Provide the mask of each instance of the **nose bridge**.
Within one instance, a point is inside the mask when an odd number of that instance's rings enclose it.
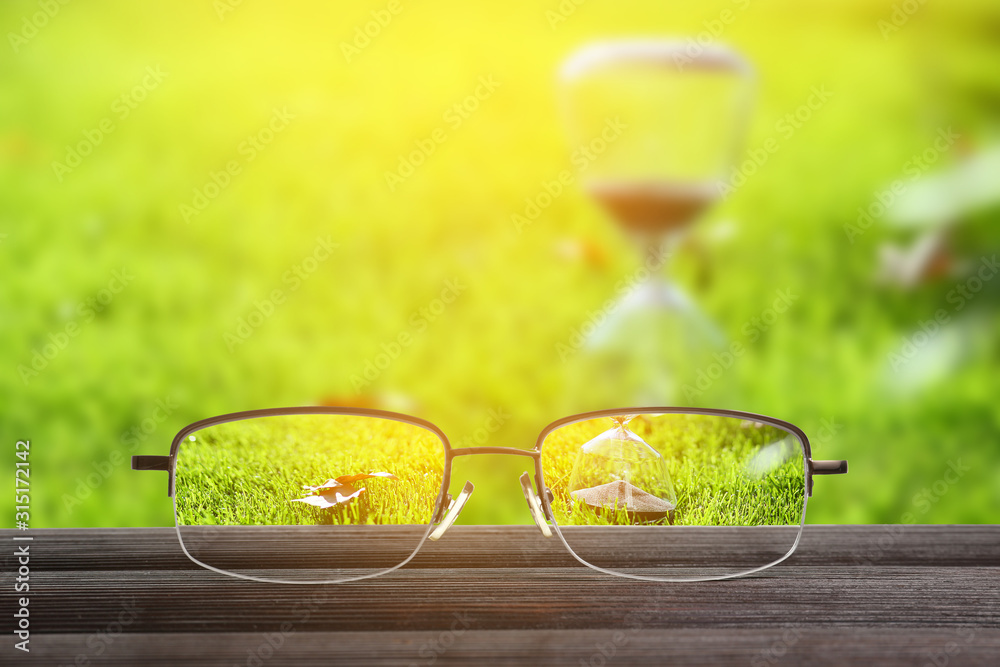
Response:
[[[450,494],[445,494],[446,504],[438,509],[435,519],[443,513],[437,526],[427,537],[432,540],[439,540],[455,521],[468,500],[474,488],[471,482],[467,481],[463,490],[457,498],[452,499]],[[531,476],[525,471],[520,477],[520,485],[535,523],[545,537],[551,537],[552,533],[547,523],[547,517],[541,501],[531,483]],[[537,464],[540,459],[540,452],[536,450],[527,450],[509,447],[468,447],[449,450],[449,460],[454,457],[481,454],[506,454],[531,458]],[[540,484],[540,480],[536,479],[536,484]]]
[[[526,456],[535,459],[539,457],[540,453],[535,450],[528,450],[510,447],[483,446],[485,447],[471,447],[452,449],[450,453],[452,457],[485,454],[505,454],[521,456]]]

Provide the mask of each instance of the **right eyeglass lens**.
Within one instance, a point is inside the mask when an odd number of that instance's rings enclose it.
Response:
[[[433,432],[418,425],[382,417],[336,414],[286,414],[219,423],[193,432],[181,442],[176,453],[175,512],[178,532],[184,548],[196,562],[234,575],[275,582],[333,582],[381,573],[400,565],[412,555],[428,534],[444,476],[445,452],[443,441]]]
[[[733,576],[773,564],[792,551],[801,531],[806,501],[803,445],[797,436],[774,424],[729,416],[642,412],[586,419],[565,425],[549,433],[543,442],[541,461],[546,487],[552,492],[551,509],[566,545],[585,562],[618,573],[666,580]]]

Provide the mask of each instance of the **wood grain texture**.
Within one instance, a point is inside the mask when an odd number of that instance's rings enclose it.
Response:
[[[891,664],[1000,665],[1000,526],[807,526],[797,552],[787,561],[754,576],[722,582],[656,584],[610,576],[577,564],[556,539],[545,540],[533,526],[453,527],[440,542],[428,543],[407,567],[371,580],[334,585],[298,586],[247,582],[205,570],[185,558],[172,528],[31,530],[31,654],[26,658],[9,639],[0,650],[0,664],[138,664],[186,664],[347,665],[536,664],[540,665],[689,664],[775,665],[868,663]],[[10,599],[16,563],[5,554],[2,585]],[[0,531],[9,547],[15,535],[16,531]]]

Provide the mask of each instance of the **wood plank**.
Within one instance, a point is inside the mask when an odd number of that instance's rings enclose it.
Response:
[[[837,628],[768,628],[757,630],[653,630],[632,627],[619,630],[530,630],[504,631],[467,629],[458,625],[454,631],[414,632],[233,633],[213,634],[209,642],[201,634],[123,634],[109,641],[70,634],[44,636],[33,648],[32,659],[40,664],[55,664],[69,656],[92,660],[104,665],[134,665],[138,654],[146,666],[291,664],[301,667],[336,665],[382,666],[413,665],[645,665],[737,665],[741,666],[877,664],[886,667],[932,664],[963,665],[995,665],[1000,651],[1000,631],[977,628],[948,628],[937,630],[905,628],[844,630]]]
[[[858,565],[863,564],[933,566],[994,566],[1000,563],[1000,526],[943,525],[939,526],[911,525],[835,526],[811,525],[805,527],[800,545],[786,564],[803,565]],[[119,569],[163,570],[199,568],[183,554],[174,528],[87,528],[83,529],[44,529],[30,531],[39,547],[33,556],[36,567],[52,570]],[[453,526],[441,541],[425,543],[411,563],[411,567],[430,568],[482,567],[500,563],[513,567],[573,567],[576,562],[557,538],[545,539],[534,526]],[[15,559],[6,552],[3,556],[5,572]],[[590,539],[604,545],[599,528]],[[0,535],[9,540],[18,531],[2,530]]]
[[[613,647],[618,664],[661,664],[673,658],[688,664],[837,664],[875,660],[881,664],[924,664],[940,653],[949,664],[998,664],[1000,648],[1000,526],[807,526],[797,553],[786,562],[750,577],[720,582],[656,584],[606,575],[576,563],[556,539],[545,540],[533,526],[456,526],[441,541],[430,543],[408,567],[371,580],[332,585],[298,586],[248,582],[205,570],[184,557],[173,528],[30,530],[32,662],[70,665],[78,655],[97,664],[176,664],[191,657],[194,664],[246,664],[267,633],[285,633],[287,640],[267,664],[581,664],[602,664],[597,645]],[[11,586],[16,566],[7,554],[0,585]],[[0,664],[20,664],[10,642],[0,650]],[[26,534],[6,529],[0,536],[10,541]],[[454,644],[439,654],[441,637]],[[459,624],[468,631],[448,635]],[[783,655],[765,652],[777,645]]]
[[[371,580],[324,586],[293,586],[240,581],[206,571],[132,572],[96,571],[41,573],[32,576],[31,603],[34,628],[40,632],[90,632],[110,624],[124,611],[137,610],[129,632],[223,632],[250,629],[272,631],[291,621],[303,631],[344,630],[429,630],[448,626],[455,612],[471,615],[481,627],[500,629],[609,628],[629,614],[648,615],[653,627],[761,627],[792,623],[863,627],[886,622],[928,626],[996,623],[1000,615],[1000,568],[915,568],[894,566],[875,571],[853,568],[786,568],[779,574],[715,583],[659,584],[610,577],[583,568],[563,569],[470,568],[402,571]],[[66,614],[67,608],[87,613]]]

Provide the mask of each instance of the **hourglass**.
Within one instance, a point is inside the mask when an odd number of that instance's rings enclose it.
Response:
[[[672,525],[677,499],[672,481],[662,456],[627,427],[632,415],[610,417],[614,426],[583,445],[577,453],[569,483],[570,496],[581,510],[588,509],[617,523],[643,523],[666,519]]]
[[[560,79],[560,97],[574,146],[584,188],[640,248],[646,264],[635,271],[638,285],[623,296],[587,340],[587,348],[593,357],[607,359],[606,378],[591,377],[592,381],[612,384],[621,403],[658,405],[676,398],[681,383],[692,382],[696,371],[725,343],[720,332],[683,291],[661,276],[678,239],[725,190],[725,180],[739,150],[749,115],[752,73],[748,64],[734,52],[718,46],[698,47],[667,41],[620,41],[587,46],[565,62]],[[606,130],[613,125],[618,134]]]

